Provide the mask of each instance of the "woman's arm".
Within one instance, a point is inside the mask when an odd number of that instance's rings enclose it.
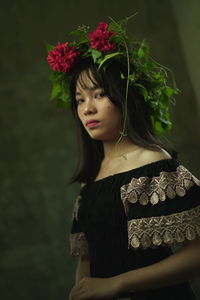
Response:
[[[186,281],[199,274],[200,272],[200,240],[196,240],[186,243],[184,247],[169,257],[159,262],[146,267],[127,272],[113,277],[105,278],[101,278],[83,277],[73,289],[70,300],[95,299],[106,299],[119,297],[131,293],[160,288],[167,286],[169,286]]]
[[[185,243],[184,247],[169,257],[159,262],[146,267],[127,272],[114,277],[112,278],[119,282],[119,293],[132,292],[136,292],[159,288],[176,284],[189,280],[196,276],[200,273],[200,240],[196,238],[196,240]]]
[[[75,299],[75,297],[73,296],[77,286],[81,281],[84,278],[89,278],[91,276],[90,271],[90,262],[88,256],[87,258],[83,256],[79,256],[79,258],[76,270],[75,279],[75,284],[74,286],[70,292],[69,296],[69,300],[71,299]]]
[[[84,277],[90,277],[90,263],[89,258],[88,258],[81,256],[80,255],[76,270],[76,274],[75,279],[76,284]]]

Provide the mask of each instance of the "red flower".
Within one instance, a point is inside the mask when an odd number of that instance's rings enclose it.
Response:
[[[115,33],[111,31],[108,31],[108,24],[103,22],[100,22],[96,30],[89,34],[90,42],[91,42],[91,46],[93,49],[97,49],[97,50],[106,52],[115,50],[116,48],[115,44],[110,42],[109,41],[110,37],[111,37],[116,34]]]
[[[60,44],[58,41],[58,45],[53,49],[55,50],[50,51],[47,57],[47,60],[50,66],[53,70],[54,71],[63,72],[67,72],[73,65],[76,61],[78,56],[80,53],[79,51],[76,51],[76,47],[75,46],[69,47],[68,46],[69,43],[67,42],[63,44]]]

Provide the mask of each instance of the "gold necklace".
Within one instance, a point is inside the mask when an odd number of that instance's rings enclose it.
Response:
[[[124,154],[120,155],[120,157],[121,157],[125,160],[127,160],[127,156]]]

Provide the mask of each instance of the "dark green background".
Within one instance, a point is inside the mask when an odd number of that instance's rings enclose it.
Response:
[[[0,142],[0,176],[1,205],[0,214],[1,223],[0,230],[1,251],[0,262],[0,299],[5,300],[66,299],[74,280],[75,260],[70,257],[68,238],[71,221],[72,204],[79,190],[79,185],[68,185],[68,181],[77,161],[74,124],[70,113],[56,108],[55,103],[49,102],[50,86],[48,79],[50,70],[46,62],[45,40],[53,44],[66,41],[69,32],[81,24],[90,24],[93,30],[99,21],[107,21],[109,15],[118,20],[138,11],[139,15],[130,22],[128,29],[137,39],[146,38],[152,45],[151,50],[152,56],[162,64],[166,65],[174,71],[178,86],[183,92],[177,99],[177,104],[172,113],[174,127],[170,137],[172,144],[180,153],[180,161],[196,175],[200,178],[199,161],[200,144],[199,139],[199,113],[198,90],[195,85],[195,76],[191,77],[191,66],[197,58],[192,53],[191,42],[184,44],[180,36],[185,37],[185,15],[190,11],[187,27],[191,26],[191,37],[195,39],[195,35],[200,28],[199,20],[194,19],[191,12],[200,7],[197,1],[178,1],[152,0],[124,1],[106,0],[96,1],[82,0],[74,1],[10,0],[2,3],[0,12],[1,62],[1,80],[0,93],[1,97],[0,118],[1,137]],[[198,294],[198,279],[193,283]],[[179,3],[183,12],[179,11]]]

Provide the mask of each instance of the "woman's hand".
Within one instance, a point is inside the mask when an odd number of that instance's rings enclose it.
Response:
[[[85,277],[79,281],[72,289],[69,298],[69,300],[95,299],[111,299],[115,297],[119,296],[120,287],[120,283],[117,278],[118,277],[104,278],[97,278]]]

